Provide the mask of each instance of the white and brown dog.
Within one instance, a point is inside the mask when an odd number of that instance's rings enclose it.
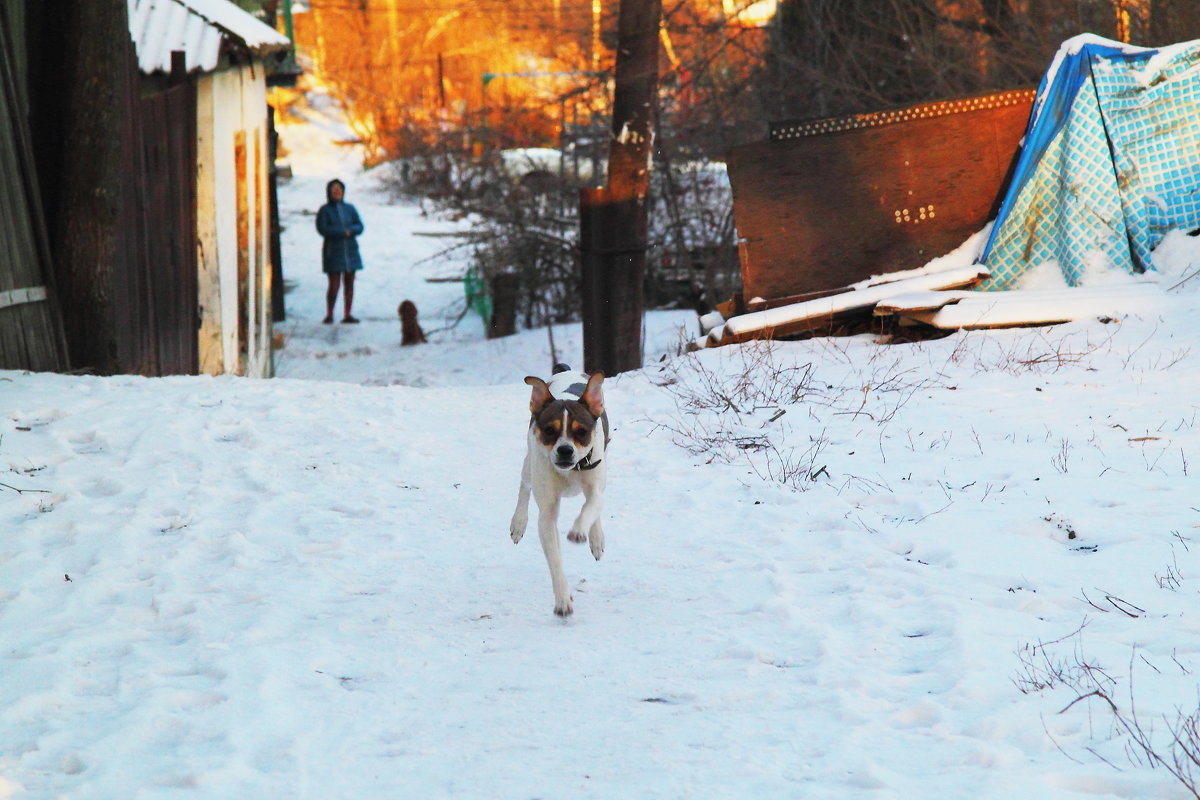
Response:
[[[604,377],[599,371],[590,376],[561,364],[555,366],[550,383],[531,376],[524,381],[533,388],[530,404],[531,417],[517,503],[510,525],[510,536],[516,544],[524,534],[528,520],[528,503],[531,491],[538,506],[538,533],[550,571],[555,601],[554,613],[564,617],[573,613],[572,600],[562,565],[557,525],[561,497],[584,493],[584,503],[567,536],[568,540],[577,543],[589,542],[592,555],[599,561],[604,551],[604,537],[600,518],[607,471],[605,456],[609,433],[601,388]]]

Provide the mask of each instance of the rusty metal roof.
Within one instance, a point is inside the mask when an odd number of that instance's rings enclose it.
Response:
[[[223,46],[243,47],[258,56],[290,48],[291,42],[287,37],[226,0],[128,0],[130,33],[136,48],[140,69],[145,73],[170,72],[171,52],[177,50],[185,52],[187,70],[213,71],[217,67]]]

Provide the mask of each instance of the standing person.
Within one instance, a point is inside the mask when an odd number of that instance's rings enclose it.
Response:
[[[319,209],[316,219],[316,226],[319,233],[324,239],[322,251],[323,271],[327,274],[328,284],[326,295],[327,314],[322,323],[331,325],[339,289],[344,282],[344,310],[343,323],[359,323],[358,319],[351,315],[355,273],[363,268],[356,237],[363,232],[364,226],[354,205],[344,202],[345,186],[340,180],[333,179],[326,186],[327,203]]]

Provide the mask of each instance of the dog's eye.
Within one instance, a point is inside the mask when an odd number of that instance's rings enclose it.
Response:
[[[547,438],[553,438],[557,436],[557,432],[555,428],[551,426],[543,427],[543,435]]]

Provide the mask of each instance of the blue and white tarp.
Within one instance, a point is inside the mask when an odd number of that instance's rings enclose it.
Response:
[[[1027,270],[1051,262],[1058,264],[1068,285],[1078,286],[1086,270],[1101,262],[1104,268],[1133,273],[1152,269],[1151,252],[1169,230],[1200,228],[1200,40],[1158,49],[1143,49],[1085,34],[1065,42],[1040,85],[1016,167],[981,259],[993,275],[981,289],[1013,289]]]

